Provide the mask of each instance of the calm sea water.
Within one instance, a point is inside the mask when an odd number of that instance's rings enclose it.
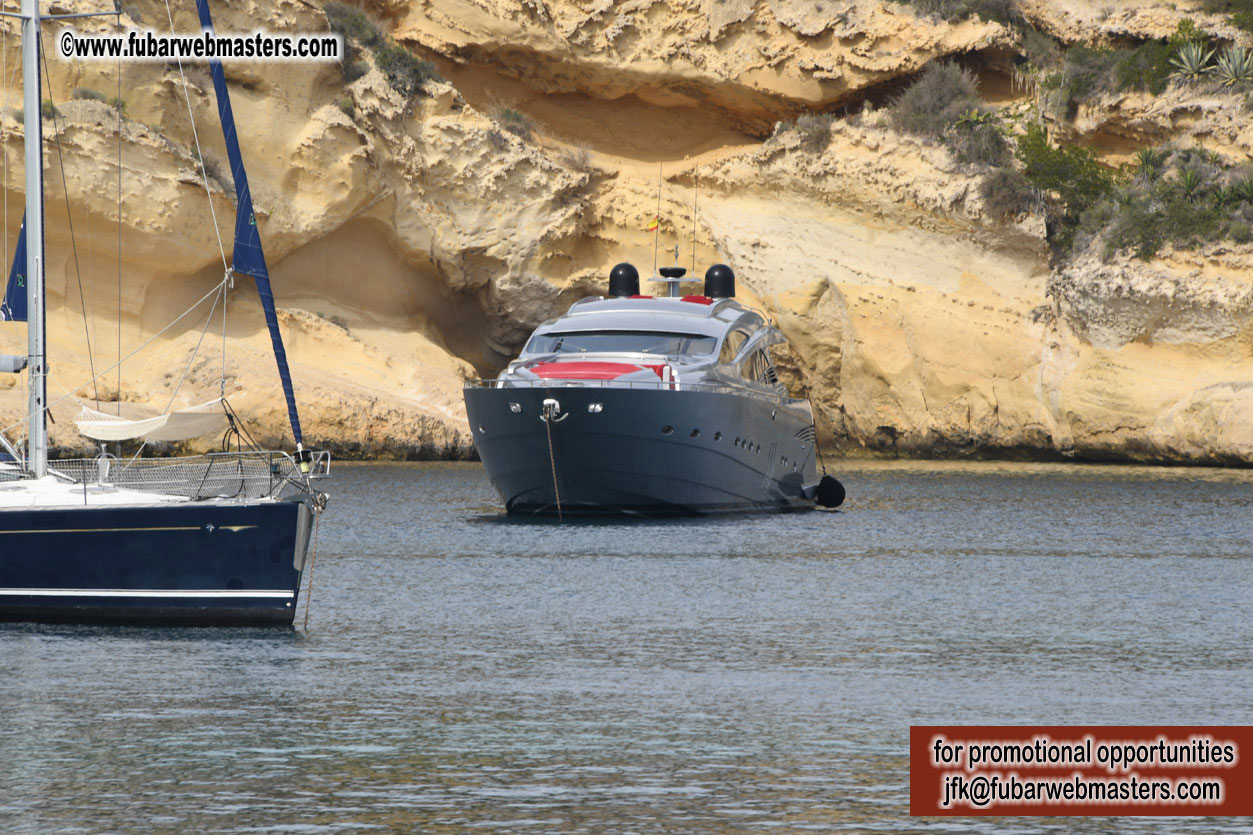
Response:
[[[196,832],[489,831],[534,832],[878,831],[1235,832],[1253,828],[1240,819],[1025,819],[925,821],[908,818],[906,742],[910,723],[1253,724],[1253,472],[1097,467],[856,463],[842,467],[851,498],[843,511],[704,521],[528,523],[504,519],[478,465],[348,466],[337,468],[316,562],[309,632],[0,626],[0,832]]]

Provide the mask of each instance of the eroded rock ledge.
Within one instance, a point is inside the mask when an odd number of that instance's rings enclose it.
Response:
[[[792,338],[795,350],[779,359],[795,388],[812,397],[828,445],[893,454],[1016,456],[1245,464],[1253,460],[1251,331],[1253,248],[1224,246],[1141,261],[1088,257],[1054,270],[1040,217],[989,219],[979,196],[979,175],[957,165],[946,150],[897,133],[877,108],[891,87],[934,60],[957,55],[984,76],[984,90],[1010,106],[1021,96],[1004,73],[1014,34],[998,23],[929,21],[894,3],[811,4],[789,0],[641,0],[629,3],[501,0],[384,0],[366,6],[395,39],[436,62],[444,77],[415,98],[398,94],[375,66],[348,84],[336,65],[231,66],[230,79],[309,441],[353,457],[471,457],[460,391],[464,379],[495,373],[534,325],[602,286],[607,267],[620,260],[649,264],[661,164],[663,237],[688,247],[693,187],[699,182],[698,263],[726,260],[737,269],[747,301],[765,308]],[[221,343],[209,338],[191,361],[204,317],[166,334],[91,391],[89,368],[112,365],[119,326],[125,353],[142,343],[219,280],[223,266],[206,212],[211,199],[225,236],[233,211],[209,87],[193,70],[188,93],[208,158],[218,160],[209,198],[202,189],[178,71],[158,65],[128,65],[122,138],[123,305],[117,311],[117,110],[103,102],[71,99],[74,89],[114,90],[113,67],[53,62],[50,71],[95,355],[89,359],[59,176],[49,178],[49,282],[55,377],[80,398],[147,412],[208,399],[220,385]],[[1237,154],[1253,148],[1253,129],[1233,96],[1175,91],[1161,98],[1125,94],[1086,107],[1071,125],[1073,136],[1111,146],[1167,138]],[[264,329],[250,286],[240,281],[229,303],[226,391],[263,440],[281,440],[286,427]],[[1030,0],[1023,9],[1036,24],[1062,38],[1161,36],[1190,11],[1164,3],[1114,3],[1101,21],[1083,4]],[[243,1],[221,8],[219,28],[325,30],[328,20],[315,5]],[[775,123],[815,109],[835,113],[821,149]],[[11,204],[21,199],[20,121],[4,113]],[[83,449],[70,427],[77,405],[70,398],[55,406],[54,440],[65,449]],[[0,377],[0,412],[7,424],[21,414],[25,397],[16,379]],[[165,9],[145,0],[127,8],[137,24],[158,25]],[[24,332],[0,325],[0,350],[21,350]],[[8,212],[10,242],[21,217]],[[521,114],[512,132],[500,114]]]

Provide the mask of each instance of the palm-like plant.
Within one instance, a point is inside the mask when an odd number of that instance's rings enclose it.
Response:
[[[1253,52],[1242,46],[1233,46],[1225,48],[1219,55],[1212,72],[1224,86],[1232,86],[1246,82],[1253,81]]]
[[[1246,202],[1253,203],[1253,175],[1249,175],[1233,184],[1232,189],[1236,196],[1241,200]]]
[[[1213,193],[1213,198],[1216,204],[1222,207],[1227,207],[1239,202],[1240,198],[1233,187],[1224,185],[1216,188]]]
[[[1135,153],[1135,164],[1136,174],[1145,180],[1151,182],[1157,179],[1162,164],[1165,160],[1166,155],[1164,151],[1155,150],[1150,148],[1143,148]]]
[[[990,112],[981,111],[976,108],[971,108],[961,113],[956,122],[956,126],[963,126],[967,125],[975,127],[993,123],[994,115]]]
[[[1177,182],[1179,187],[1186,199],[1190,201],[1194,201],[1201,191],[1203,185],[1203,181],[1199,172],[1193,168],[1187,168],[1179,173]]]
[[[1189,42],[1181,45],[1169,62],[1176,70],[1171,73],[1171,77],[1194,81],[1199,80],[1208,72],[1215,50],[1211,48],[1207,50],[1203,44],[1195,42]]]

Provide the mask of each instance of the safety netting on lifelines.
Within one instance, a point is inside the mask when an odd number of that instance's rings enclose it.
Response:
[[[49,461],[49,478],[36,480],[23,475],[14,463],[0,464],[0,507],[33,507],[72,505],[114,505],[159,501],[278,498],[308,492],[309,482],[292,457],[282,452],[229,452],[177,458],[118,458],[109,456],[92,459],[65,459]],[[329,464],[322,455],[313,461],[313,476],[320,474]]]

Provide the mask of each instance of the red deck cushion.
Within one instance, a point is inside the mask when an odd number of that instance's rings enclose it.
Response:
[[[643,366],[627,363],[580,361],[570,361],[568,362],[547,362],[534,365],[528,369],[543,379],[591,379],[608,380],[643,370]],[[663,366],[646,366],[660,377]]]

